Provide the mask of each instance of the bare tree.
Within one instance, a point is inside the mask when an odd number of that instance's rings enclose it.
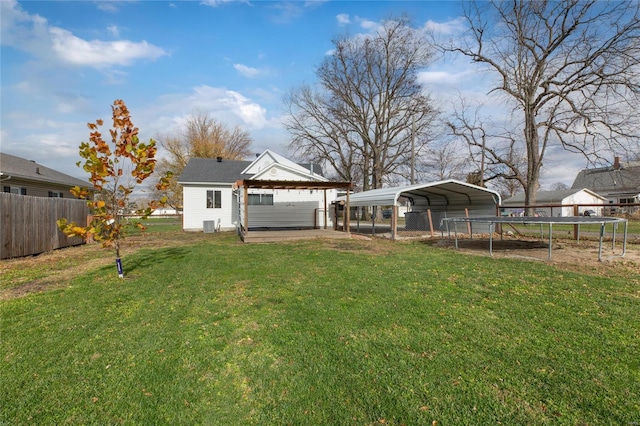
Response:
[[[230,160],[236,160],[245,158],[251,154],[251,139],[248,133],[237,126],[230,128],[224,124],[217,121],[204,112],[195,112],[186,121],[183,139],[183,146],[187,151],[187,156],[197,158],[213,158],[220,157]]]
[[[562,182],[554,182],[550,187],[551,190],[554,191],[558,191],[565,190],[569,189],[569,187],[566,183]]]
[[[177,180],[190,158],[215,158],[220,157],[230,160],[237,160],[246,158],[252,154],[251,146],[252,142],[249,133],[237,126],[232,128],[211,118],[206,112],[195,112],[188,117],[181,135],[167,135],[157,137],[166,155],[157,164],[157,169],[162,172],[172,171],[174,175],[165,193],[168,199],[168,204],[175,208],[182,209],[182,189]]]
[[[285,124],[292,136],[291,148],[297,155],[307,160],[320,161],[329,165],[342,180],[361,179],[363,190],[382,187],[385,182],[406,172],[412,155],[420,155],[425,152],[431,120],[435,113],[431,102],[417,82],[417,72],[431,62],[433,50],[421,32],[410,27],[407,18],[386,21],[373,35],[350,38],[345,36],[334,41],[335,51],[326,58],[316,71],[319,82],[317,91],[307,85],[293,90],[284,100],[291,119]],[[412,140],[416,146],[412,153]]]
[[[513,137],[513,132],[494,123],[488,118],[481,117],[480,113],[482,106],[478,106],[471,112],[464,99],[460,99],[459,108],[455,106],[447,125],[451,135],[458,138],[466,144],[469,153],[470,163],[474,166],[474,170],[468,175],[467,181],[482,186],[492,186],[503,195],[513,196],[517,190],[525,187],[527,160],[522,148]]]
[[[418,167],[419,175],[425,179],[432,180],[438,180],[455,179],[464,181],[472,162],[470,157],[466,153],[468,149],[456,140],[452,140],[437,144],[432,144],[427,151],[427,155],[421,157],[418,162]]]
[[[514,103],[514,114],[519,115],[520,134],[514,133],[510,138],[526,153],[527,167],[522,181],[525,191],[525,204],[535,204],[540,172],[547,147],[552,144],[560,144],[567,150],[584,154],[590,161],[598,157],[600,152],[622,152],[638,146],[639,118],[637,109],[640,99],[640,36],[639,2],[633,0],[608,2],[593,0],[533,1],[519,0],[503,1],[463,3],[465,17],[469,27],[466,43],[450,46],[447,50],[460,53],[485,66],[498,80],[491,92],[498,92]]]

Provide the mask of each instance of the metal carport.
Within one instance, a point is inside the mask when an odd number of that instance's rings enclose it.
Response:
[[[429,230],[440,229],[441,219],[447,217],[457,217],[497,215],[497,208],[501,202],[500,195],[496,192],[482,187],[451,179],[441,181],[407,186],[383,188],[360,192],[350,195],[349,203],[351,207],[357,207],[388,206],[392,207],[391,233],[394,240],[397,234],[399,198],[404,197],[411,201],[411,211],[406,216],[408,226],[417,230]],[[346,197],[340,197],[337,201],[346,200]],[[479,228],[478,232],[485,232]]]

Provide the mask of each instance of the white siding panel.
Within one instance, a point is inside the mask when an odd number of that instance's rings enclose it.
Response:
[[[284,169],[276,164],[272,164],[267,170],[265,174],[261,175],[260,179],[281,180],[305,181],[310,179],[306,178],[301,177],[300,173],[296,173],[292,170]]]
[[[572,206],[568,207],[563,207],[563,216],[573,216],[574,213],[573,208],[573,204],[603,204],[603,200],[583,190],[582,190],[570,195],[562,201],[562,204],[568,204]],[[592,207],[580,207],[579,213],[582,214],[586,210],[590,209],[595,210],[597,215],[602,215],[601,209]]]
[[[233,216],[236,210],[235,199],[231,186],[223,187],[217,186],[202,186],[184,185],[183,190],[184,213],[183,214],[183,229],[190,231],[203,231],[203,221],[214,221],[219,224],[220,230],[232,230],[236,228],[236,224],[237,218]],[[221,191],[221,208],[207,208],[207,204],[206,195],[208,190]]]

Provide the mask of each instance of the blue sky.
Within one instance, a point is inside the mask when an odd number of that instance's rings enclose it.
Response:
[[[0,150],[32,160],[85,180],[87,176],[77,166],[79,142],[88,141],[87,122],[104,119],[103,133],[107,133],[111,116],[110,106],[115,99],[124,99],[144,140],[178,131],[187,116],[199,110],[230,126],[239,125],[251,134],[256,154],[268,148],[287,156],[288,134],[283,128],[283,97],[287,91],[304,83],[315,84],[315,69],[332,48],[332,39],[343,34],[355,35],[371,31],[385,18],[407,14],[415,26],[434,29],[446,37],[454,37],[464,30],[458,2],[414,1],[249,1],[27,1],[1,0],[1,71]],[[438,63],[421,73],[420,81],[445,110],[447,100],[461,93],[471,97],[484,97],[488,89],[483,77],[465,59]],[[563,153],[548,153],[542,185],[561,181],[570,185],[577,170],[585,165],[583,160]]]

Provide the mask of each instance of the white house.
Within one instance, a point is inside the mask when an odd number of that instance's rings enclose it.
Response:
[[[235,230],[243,221],[244,190],[238,190],[235,184],[239,181],[301,181],[328,182],[321,174],[318,165],[307,166],[298,164],[270,150],[266,150],[253,161],[193,158],[189,161],[178,181],[183,187],[183,230],[188,231],[219,230]],[[325,207],[336,199],[336,189],[321,190],[307,189],[271,189],[251,188],[247,193],[246,204],[252,207],[249,217],[249,227],[254,229],[265,228],[310,228],[316,226],[324,226],[325,217],[330,225],[331,215],[325,215]]]
[[[537,214],[544,216],[561,216],[563,217],[574,216],[574,205],[579,205],[578,215],[584,215],[587,210],[593,215],[602,216],[604,206],[607,201],[606,198],[588,189],[584,188],[579,190],[575,189],[552,191],[538,191],[536,201],[536,205],[562,205],[562,207],[540,207],[535,209]],[[506,212],[515,216],[523,214],[524,208],[524,193],[520,193],[502,202],[504,207],[512,207]],[[594,205],[602,205],[603,207],[593,206]]]

